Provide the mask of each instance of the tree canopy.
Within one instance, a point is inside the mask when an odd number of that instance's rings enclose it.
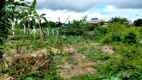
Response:
[[[116,22],[118,22],[122,24],[129,24],[129,20],[125,19],[127,18],[114,17],[110,20],[111,23]]]
[[[26,2],[23,0],[18,1],[12,0],[1,0],[0,3],[0,59],[2,60],[3,51],[3,47],[4,41],[8,36],[8,33],[11,28],[12,24],[16,20],[15,24],[18,20],[19,20],[23,18],[23,16],[25,16],[27,14],[26,11],[29,11],[29,14],[33,12],[32,11],[35,9],[36,1],[36,0],[33,1],[35,2]]]
[[[138,27],[142,26],[142,19],[138,19],[134,21],[134,25]]]

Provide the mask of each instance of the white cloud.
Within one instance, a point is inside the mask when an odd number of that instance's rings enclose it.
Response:
[[[110,5],[109,5],[104,8],[104,12],[112,12],[116,10],[116,8],[114,6]]]
[[[58,16],[60,18],[61,22],[65,22],[68,17],[69,17],[68,21],[70,21],[74,19],[78,20],[83,19],[81,18],[87,14],[87,12],[78,13],[73,11],[62,10],[58,10],[54,11],[49,9],[41,9],[36,11],[40,14],[45,13],[48,20],[51,21],[56,21],[54,22],[58,21]]]
[[[60,17],[61,21],[61,22],[65,22],[68,17],[69,15],[70,17],[69,19],[70,21],[74,19],[78,20],[83,19],[81,18],[87,15],[88,16],[88,20],[94,17],[96,17],[100,19],[107,20],[111,19],[111,18],[116,16],[119,17],[123,17],[127,18],[132,21],[138,18],[142,18],[142,15],[140,15],[140,12],[142,12],[142,9],[119,9],[111,5],[107,5],[109,6],[105,6],[104,8],[100,9],[99,8],[94,10],[95,11],[90,12],[90,10],[83,12],[79,12],[64,10],[58,10],[42,9],[37,9],[37,11],[39,14],[46,13],[47,19],[51,21],[58,21],[58,17]]]
[[[142,0],[134,0],[136,1],[130,0],[37,0],[38,4],[37,2],[37,8],[40,9],[44,8],[48,9],[57,10],[70,10],[78,12],[83,12],[88,10],[96,6],[97,5],[111,5],[117,7],[115,8],[130,9],[128,8],[135,9],[142,9]]]
[[[139,18],[142,18],[142,15],[140,14],[142,11],[142,9],[119,9],[112,6],[106,6],[108,7],[104,8],[105,9],[101,11],[104,12],[108,13],[109,14],[105,14],[104,17],[107,16],[110,18],[113,17],[117,16],[122,17],[124,17],[132,21]],[[137,15],[137,16],[136,17],[136,15]]]

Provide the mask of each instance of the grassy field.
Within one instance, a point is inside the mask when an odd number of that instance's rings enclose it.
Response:
[[[142,53],[141,32],[142,28],[140,27],[135,27],[135,26],[116,23],[112,23],[105,27],[100,26],[94,29],[93,34],[89,34],[89,30],[87,33],[83,33],[83,35],[64,35],[66,34],[59,35],[46,35],[44,39],[42,40],[40,39],[40,35],[38,32],[34,34],[27,36],[23,34],[22,30],[17,31],[15,35],[16,36],[9,37],[6,41],[5,39],[4,50],[5,54],[4,55],[4,63],[0,68],[0,80],[11,79],[9,78],[16,80],[141,80],[142,78]],[[74,34],[74,30],[72,33]]]

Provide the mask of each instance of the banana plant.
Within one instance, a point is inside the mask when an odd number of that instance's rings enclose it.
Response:
[[[48,22],[45,16],[47,14],[43,14],[39,15],[36,11],[35,9],[34,14],[35,16],[38,21],[38,26],[40,30],[40,38],[41,40],[45,39],[45,34],[43,30],[43,27],[41,25],[41,20],[45,20],[43,21]]]
[[[4,43],[4,39],[7,39],[8,35],[8,33],[11,28],[10,25],[11,27],[11,20],[15,19],[16,18],[18,17],[16,15],[18,14],[15,12],[15,8],[19,9],[17,8],[21,7],[22,9],[24,7],[28,7],[29,9],[30,5],[28,3],[24,2],[24,0],[17,1],[13,0],[0,0],[0,64],[3,59],[3,54],[4,54],[3,50],[4,48],[3,47]]]
[[[23,19],[21,20],[25,23],[27,23],[27,26],[30,33],[31,31],[31,26],[33,23],[35,27],[36,21],[37,19],[38,23],[38,26],[40,30],[40,38],[41,40],[45,38],[45,35],[43,29],[41,25],[41,21],[42,19],[47,22],[48,22],[45,16],[45,14],[43,14],[39,15],[36,10],[35,8],[36,6],[36,0],[34,0],[31,5],[31,6],[26,13],[25,9],[23,9],[23,14],[22,12],[23,16]],[[27,10],[27,9],[26,8],[26,10]],[[31,24],[31,22],[32,22],[32,23]]]
[[[35,18],[34,13],[33,15],[35,8],[36,4],[36,0],[35,0],[31,3],[29,3],[29,6],[31,4],[31,7],[29,8],[23,8],[22,7],[20,16],[21,18],[21,22],[19,23],[23,24],[23,28],[25,25],[26,29],[27,27],[28,29],[29,34],[28,32],[28,38],[29,36],[32,31],[31,28],[33,24],[35,27],[36,22],[34,18]],[[26,32],[27,32],[27,31],[26,30]]]
[[[29,8],[28,12],[23,11],[27,14],[26,15],[25,18],[22,19],[28,22],[28,25],[27,25],[30,32],[32,31],[30,30],[31,26],[30,21],[34,22],[31,24],[36,24],[36,19],[38,22],[38,26],[40,30],[40,38],[41,40],[45,38],[45,35],[43,29],[41,25],[41,21],[42,19],[47,22],[48,22],[45,16],[45,14],[43,14],[39,15],[36,10],[35,8],[36,6],[36,2],[37,4],[36,0],[34,0],[31,5],[30,10]]]

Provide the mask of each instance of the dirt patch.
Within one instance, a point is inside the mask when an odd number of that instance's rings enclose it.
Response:
[[[85,59],[85,55],[81,54],[75,54],[73,57],[74,59],[80,62],[81,62],[81,60]]]
[[[30,49],[26,50],[26,52],[23,50],[22,49],[20,54],[19,53],[18,55],[16,49],[10,49],[10,51],[9,52],[13,54],[14,54],[14,56],[20,55],[21,54],[22,55],[24,55],[29,56],[27,55],[32,56],[38,56],[39,54],[43,54],[47,52],[46,48],[40,48],[36,49]],[[9,56],[5,54],[4,56]]]
[[[85,63],[82,63],[80,62],[80,63],[78,63],[77,65],[74,65],[69,63],[66,63],[64,65],[60,66],[61,67],[64,69],[60,71],[60,76],[64,78],[71,78],[71,77],[78,76],[82,74],[85,74],[85,73],[92,73],[93,74],[93,73],[96,73],[96,69],[92,68],[91,66],[95,64],[95,62],[91,62],[91,65],[90,62],[85,62]],[[89,64],[88,63],[89,63]],[[58,67],[59,67],[59,66]]]
[[[40,48],[40,49],[33,51],[29,54],[32,56],[36,56],[47,53],[47,52],[46,48]]]
[[[79,62],[75,65],[71,63],[67,62],[63,65],[56,66],[61,68],[63,69],[59,71],[61,77],[66,78],[64,79],[69,78],[76,76],[78,76],[82,74],[89,73],[93,73],[91,74],[96,73],[96,69],[92,68],[91,66],[95,64],[96,64],[96,63],[92,61],[82,62],[82,60],[86,58],[85,57],[83,54],[76,54],[72,57],[77,61]]]
[[[101,45],[99,43],[92,41],[90,41],[89,44],[93,46]]]
[[[103,53],[114,54],[114,51],[112,46],[103,46],[102,45],[101,50]]]
[[[63,52],[67,52],[72,54],[77,52],[76,51],[76,50],[73,45],[68,45],[64,47],[63,48]],[[52,47],[51,49],[54,54],[56,54],[60,52],[60,49],[59,49]]]
[[[42,56],[42,55],[47,53],[47,52],[46,48],[40,48],[40,49],[29,51],[27,51],[27,53],[22,52],[21,54],[17,54],[16,49],[12,49],[9,51],[13,54],[12,55],[6,54],[3,55],[5,59],[5,63],[4,61],[5,64],[5,67],[8,67],[9,64],[10,66],[13,61],[15,57],[24,57],[22,58],[27,57],[31,57],[29,56],[33,57]]]
[[[60,50],[52,47],[51,50],[54,54],[58,53],[59,51]]]
[[[65,47],[64,46],[64,51],[67,52],[72,53],[76,53],[76,50],[73,45],[69,45]]]
[[[12,78],[8,73],[6,74],[5,74],[2,76],[0,76],[0,80],[14,80],[13,76]]]

